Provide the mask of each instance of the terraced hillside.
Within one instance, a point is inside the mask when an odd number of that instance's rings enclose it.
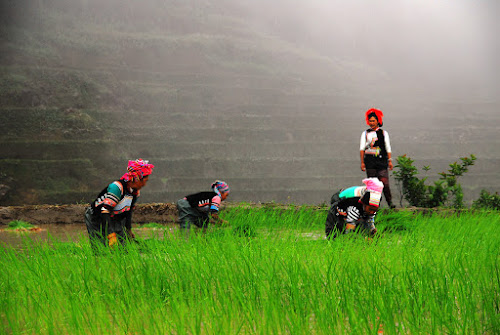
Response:
[[[478,157],[477,163],[462,181],[468,201],[482,189],[499,190],[500,180],[495,168],[498,163],[498,103],[443,102],[423,101],[394,87],[382,71],[372,67],[338,60],[290,43],[267,31],[257,29],[247,21],[244,1],[147,1],[140,8],[132,1],[78,1],[72,4],[59,0],[32,3],[8,0],[4,5],[0,42],[0,205],[88,202],[104,185],[124,172],[127,160],[140,157],[150,160],[157,167],[142,197],[143,202],[171,202],[188,193],[206,189],[214,179],[225,179],[232,187],[231,201],[263,201],[318,203],[327,201],[332,191],[341,187],[358,184],[363,175],[359,168],[358,137],[364,128],[363,111],[375,104],[384,109],[395,155],[408,154],[423,166],[430,164],[435,175],[460,157],[473,153]],[[376,97],[388,92],[395,94],[380,105]],[[471,113],[457,113],[461,107]]]

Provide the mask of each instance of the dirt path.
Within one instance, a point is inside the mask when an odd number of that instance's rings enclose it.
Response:
[[[84,223],[83,217],[85,209],[89,205],[34,205],[32,206],[18,206],[0,207],[0,225],[5,225],[14,220],[20,220],[28,222],[35,225],[42,224],[63,224]],[[133,219],[134,223],[148,223],[152,222],[161,223],[171,223],[176,221],[177,211],[175,204],[169,203],[151,203],[149,204],[138,204],[134,212]]]

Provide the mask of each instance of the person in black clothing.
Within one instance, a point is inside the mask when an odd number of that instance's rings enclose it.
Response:
[[[132,221],[132,212],[141,190],[147,183],[154,166],[146,161],[140,159],[133,161],[129,161],[127,171],[120,179],[111,183],[99,193],[97,197],[86,210],[84,217],[91,243],[94,250],[97,249],[98,245],[112,246],[120,242],[124,242],[127,238],[134,238],[131,225]]]
[[[178,220],[181,230],[189,232],[192,224],[200,228],[206,228],[209,223],[222,225],[221,224],[227,223],[219,217],[219,211],[221,202],[225,200],[229,194],[229,186],[223,181],[216,180],[211,186],[212,187],[212,191],[201,192],[189,195],[177,201],[178,216]]]
[[[384,186],[381,181],[376,178],[367,178],[363,180],[364,186],[353,186],[336,192],[332,197],[330,202],[331,206],[328,212],[325,227],[326,239],[333,239],[340,234],[347,234],[353,232],[361,223],[364,229],[372,236],[376,234],[377,230],[374,223],[376,214],[379,207],[382,190]]]
[[[386,200],[391,209],[395,207],[392,201],[392,196],[389,183],[389,174],[388,169],[393,170],[392,154],[390,140],[388,132],[380,128],[383,124],[383,114],[380,110],[372,108],[366,112],[366,121],[370,128],[365,131],[361,134],[360,145],[361,170],[366,172],[367,177],[376,177],[384,184],[384,188],[383,192]]]

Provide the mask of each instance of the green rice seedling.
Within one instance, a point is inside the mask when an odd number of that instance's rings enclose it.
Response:
[[[20,220],[13,220],[8,223],[8,230],[29,230],[37,227],[28,222]]]
[[[387,234],[414,229],[414,225],[416,221],[412,218],[415,216],[415,213],[409,212],[401,212],[387,211],[381,210],[377,215],[376,224],[377,228],[380,233]]]
[[[171,334],[256,334],[268,333],[321,334],[340,333],[371,334],[381,332],[391,334],[496,334],[499,329],[499,246],[500,220],[497,215],[485,212],[466,212],[444,216],[437,214],[379,213],[380,236],[369,240],[362,233],[342,236],[332,241],[323,239],[326,209],[303,206],[276,207],[272,208],[227,208],[222,215],[230,225],[212,228],[187,238],[167,233],[163,239],[152,238],[110,250],[104,247],[96,256],[85,238],[74,244],[55,241],[44,244],[27,241],[22,249],[0,246],[0,333],[83,334]],[[253,237],[235,233],[240,226],[256,232]],[[405,229],[391,229],[391,225],[400,226]]]
[[[165,229],[167,228],[165,225],[153,222],[149,222],[151,223],[142,224],[136,227],[135,229],[139,229],[143,228],[148,229]]]

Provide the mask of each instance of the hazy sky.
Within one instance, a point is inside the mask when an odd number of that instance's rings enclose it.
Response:
[[[330,58],[335,61],[358,62],[385,72],[396,85],[404,82],[441,91],[447,90],[460,97],[465,92],[476,99],[498,99],[500,88],[499,76],[500,72],[500,38],[496,36],[500,30],[498,15],[500,11],[500,0],[260,0],[184,0],[178,6],[191,8],[187,15],[192,14],[192,18],[187,17],[183,23],[189,26],[192,20],[198,20],[202,13],[240,15],[250,27],[266,35],[274,35],[293,44],[310,48],[322,56]],[[123,7],[113,9],[118,1],[105,0],[101,1],[77,1],[74,5],[93,7],[100,6],[111,7],[111,14],[123,11],[133,14],[126,27],[133,30],[136,21],[161,22],[168,19],[169,11],[165,12],[166,8],[177,5],[173,0],[152,0],[141,2],[125,1]],[[61,0],[49,2],[68,9],[72,4]],[[36,8],[45,1],[32,2]],[[31,16],[24,14],[26,20],[32,20]],[[224,29],[230,35],[231,29]],[[12,5],[5,8],[16,8]],[[23,16],[23,12],[17,14]]]
[[[421,81],[426,84],[432,83],[441,88],[446,86],[483,91],[477,94],[492,97],[498,96],[499,84],[498,78],[500,61],[498,55],[500,49],[499,26],[497,16],[500,12],[500,1],[492,0],[388,0],[381,1],[361,0],[312,0],[308,1],[290,0],[255,8],[257,19],[281,35],[285,35],[290,41],[312,45],[328,56],[347,60],[368,62],[385,70],[396,80]]]

